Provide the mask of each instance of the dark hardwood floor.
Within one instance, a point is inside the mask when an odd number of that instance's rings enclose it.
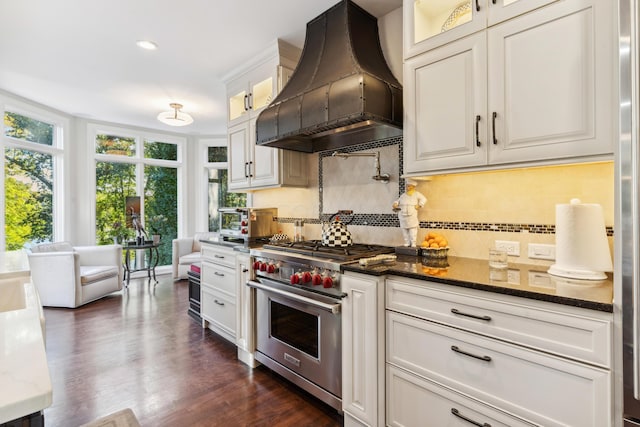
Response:
[[[158,285],[149,287],[146,280],[132,280],[128,292],[117,293],[77,309],[45,308],[47,338],[47,354],[53,387],[53,405],[44,411],[46,427],[74,427],[128,407],[132,409],[143,426],[340,426],[343,419],[336,411],[262,366],[253,370],[237,360],[235,346],[209,330],[205,330],[187,315],[188,299],[187,281],[174,282],[167,276],[160,276]]]

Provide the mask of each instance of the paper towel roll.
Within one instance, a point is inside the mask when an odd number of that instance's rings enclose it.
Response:
[[[549,273],[558,276],[581,279],[600,280],[607,278],[604,272],[612,271],[612,265],[602,208],[599,204],[584,204],[574,198],[570,204],[556,204],[556,263],[550,267]]]

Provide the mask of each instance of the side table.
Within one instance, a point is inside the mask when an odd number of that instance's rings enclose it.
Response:
[[[139,271],[147,271],[147,274],[150,281],[153,276],[154,283],[157,283],[155,269],[159,261],[159,257],[158,248],[161,243],[155,244],[150,242],[139,245],[130,245],[126,244],[122,246],[125,253],[124,274],[125,288],[127,288],[129,284],[131,276],[131,273]],[[144,267],[136,269],[132,269],[130,265],[131,257],[131,252],[136,250],[146,250],[148,255],[148,259]]]

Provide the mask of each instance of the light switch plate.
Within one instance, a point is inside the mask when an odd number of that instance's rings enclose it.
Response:
[[[555,260],[555,245],[547,244],[538,244],[530,243],[528,246],[528,256],[530,259],[534,259]]]

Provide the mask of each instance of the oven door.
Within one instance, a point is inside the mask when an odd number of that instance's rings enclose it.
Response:
[[[260,278],[260,282],[251,281],[247,284],[256,289],[257,352],[266,356],[282,367],[311,382],[340,399],[341,395],[341,326],[340,301],[327,298],[325,302],[320,295],[306,295],[290,292],[285,285],[266,279]],[[314,394],[316,394],[281,370],[263,362],[266,365]],[[260,361],[260,355],[256,353],[256,358]]]

